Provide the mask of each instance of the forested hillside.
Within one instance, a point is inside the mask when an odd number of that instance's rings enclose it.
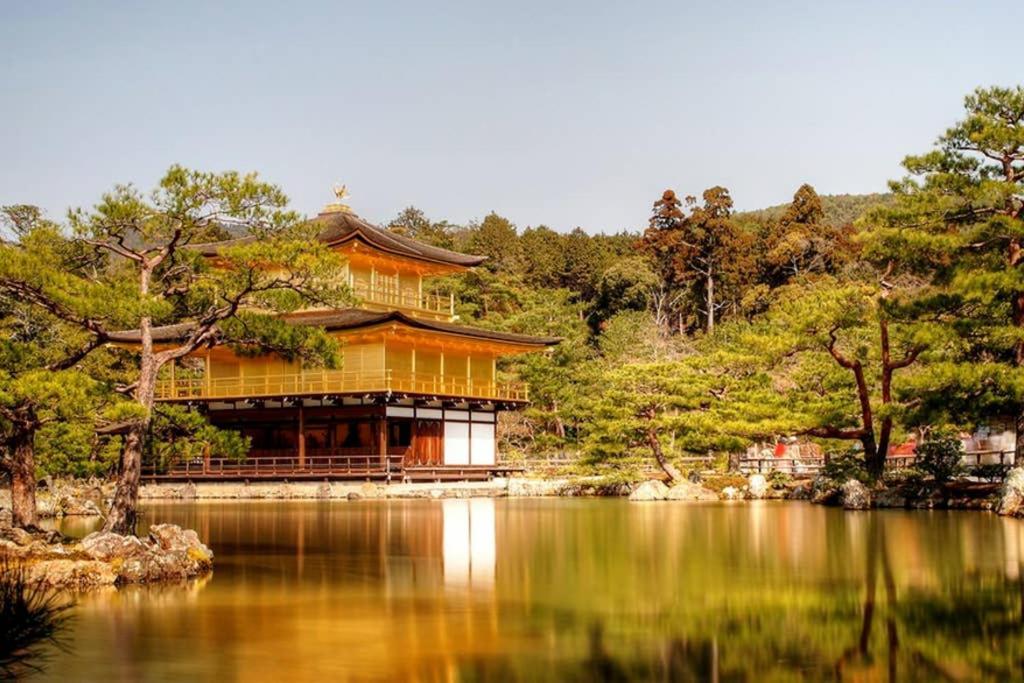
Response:
[[[890,193],[872,193],[868,194],[852,194],[824,195],[820,196],[823,214],[822,222],[834,226],[840,226],[853,223],[870,209],[890,204],[894,201],[894,196]],[[755,223],[779,219],[784,215],[789,205],[781,204],[756,210],[741,212],[736,213],[736,219],[742,223],[751,222]]]

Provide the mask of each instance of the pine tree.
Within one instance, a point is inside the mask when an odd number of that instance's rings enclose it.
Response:
[[[1024,459],[1024,87],[1009,88],[980,88],[965,98],[966,116],[940,136],[933,151],[904,159],[907,176],[890,184],[896,198],[895,205],[874,211],[865,219],[870,231],[867,254],[871,259],[891,263],[896,273],[908,273],[923,278],[926,285],[906,304],[948,325],[956,334],[956,341],[915,387],[921,407],[921,419],[951,417],[957,422],[1003,415],[1017,419],[1017,461]]]
[[[35,492],[37,476],[36,440],[40,431],[57,422],[67,425],[96,421],[104,403],[112,399],[108,389],[81,367],[89,356],[104,355],[100,350],[101,341],[52,315],[36,310],[17,297],[0,290],[0,432],[4,445],[0,466],[10,476],[13,526],[33,528],[37,523]],[[19,205],[2,208],[3,224],[10,237],[2,248],[23,253],[32,252],[44,262],[73,270],[78,256],[52,223],[45,221],[37,207]]]
[[[34,249],[0,248],[0,290],[91,336],[91,343],[124,342],[139,344],[135,377],[120,390],[131,397],[136,409],[124,437],[114,498],[104,529],[119,533],[134,533],[142,454],[152,420],[158,374],[164,366],[210,344],[231,343],[239,352],[275,351],[287,357],[332,364],[337,362],[337,344],[320,329],[289,325],[277,316],[312,302],[336,306],[352,301],[347,288],[338,285],[340,259],[315,238],[319,228],[286,209],[287,199],[279,189],[251,175],[202,173],[173,166],[148,198],[126,185],[106,194],[92,211],[76,210],[69,215],[74,244],[91,266],[73,273]],[[219,251],[214,263],[190,246],[222,235],[225,223],[257,239],[237,242]],[[164,324],[181,325],[182,339],[159,348],[154,344],[153,327]],[[135,332],[117,333],[117,326],[135,324]]]

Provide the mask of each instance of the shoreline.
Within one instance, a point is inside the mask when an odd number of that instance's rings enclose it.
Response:
[[[146,483],[140,487],[139,502],[180,501],[340,500],[510,498],[564,497],[622,498],[637,502],[691,502],[781,500],[804,501],[849,509],[957,509],[995,511],[1000,499],[998,489],[990,488],[980,493],[921,491],[910,493],[894,488],[864,490],[862,504],[851,506],[838,489],[817,491],[811,479],[791,481],[787,486],[771,486],[757,475],[752,475],[744,486],[733,480],[725,487],[683,482],[669,488],[656,479],[633,482],[611,482],[604,476],[590,476],[534,478],[522,477],[496,478],[485,481],[461,481],[394,483],[323,481]],[[43,518],[82,517],[101,516],[105,501],[113,491],[109,481],[55,481],[38,493],[39,514]],[[9,524],[10,490],[0,487],[0,527]]]

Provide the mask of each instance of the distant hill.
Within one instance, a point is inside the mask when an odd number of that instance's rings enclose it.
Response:
[[[821,199],[826,223],[835,226],[842,226],[854,221],[870,209],[893,201],[893,195],[886,193],[873,193],[869,194],[853,194],[821,195]],[[780,218],[789,205],[787,203],[752,211],[740,212],[735,215],[741,223],[760,223]]]

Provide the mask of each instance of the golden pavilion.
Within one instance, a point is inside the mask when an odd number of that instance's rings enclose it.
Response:
[[[204,412],[213,425],[242,432],[251,441],[249,456],[242,460],[210,457],[168,464],[147,463],[145,477],[182,479],[263,478],[314,479],[339,478],[426,479],[486,477],[501,469],[497,456],[498,412],[520,408],[529,400],[523,385],[499,381],[495,364],[501,356],[542,350],[560,340],[474,328],[456,323],[454,298],[433,293],[432,278],[466,272],[486,259],[432,246],[372,225],[341,204],[330,204],[314,220],[320,229],[318,238],[343,256],[345,277],[358,303],[352,308],[303,310],[286,316],[291,324],[320,326],[341,341],[343,362],[339,369],[305,368],[272,354],[254,357],[238,356],[227,345],[199,350],[162,375],[157,388],[157,400],[189,404]],[[213,260],[220,249],[251,237],[192,246]],[[173,326],[154,329],[154,342],[171,341],[181,331]]]

